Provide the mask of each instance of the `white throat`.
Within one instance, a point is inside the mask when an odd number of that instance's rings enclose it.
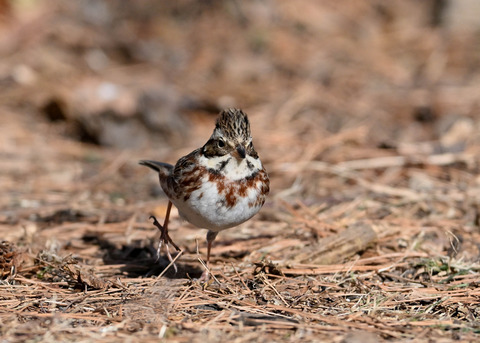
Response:
[[[227,155],[215,157],[207,158],[205,156],[201,156],[199,164],[209,169],[217,170],[229,180],[238,180],[243,179],[251,175],[255,172],[262,169],[262,165],[259,159],[256,159],[248,155],[244,159],[238,160],[230,155],[228,153]]]

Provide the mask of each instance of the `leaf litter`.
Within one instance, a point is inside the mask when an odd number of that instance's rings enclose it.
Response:
[[[394,2],[390,5],[361,1],[345,4],[299,2],[301,16],[286,3],[273,3],[260,10],[254,2],[231,2],[232,6],[183,1],[176,5],[150,4],[149,9],[163,19],[153,21],[140,2],[127,11],[116,1],[104,8],[105,21],[91,19],[92,12],[78,10],[79,4],[50,1],[54,12],[37,3],[30,12],[5,7],[3,15],[11,21],[0,29],[14,38],[0,40],[3,59],[0,70],[9,86],[2,85],[0,128],[0,207],[0,333],[5,341],[89,341],[102,342],[166,340],[177,342],[216,341],[390,342],[413,341],[424,342],[477,341],[480,333],[479,159],[480,153],[479,119],[476,114],[478,83],[466,81],[455,86],[444,86],[478,64],[465,41],[475,41],[475,35],[455,36],[440,50],[435,28],[425,28],[422,15],[434,14],[427,8],[412,12],[413,2]],[[170,162],[203,143],[221,103],[231,104],[230,93],[250,113],[254,140],[272,180],[272,195],[258,216],[237,228],[222,232],[212,252],[212,279],[206,284],[197,283],[205,256],[204,232],[191,227],[172,212],[171,233],[182,250],[175,256],[178,272],[164,256],[156,258],[157,232],[148,219],[151,214],[163,218],[166,202],[155,177],[135,165],[137,160],[151,156]],[[155,40],[152,32],[159,34],[172,75],[151,55]],[[106,29],[92,37],[88,21],[100,28],[122,18],[130,23],[119,30]],[[249,37],[235,44],[228,38],[241,32],[249,22]],[[101,95],[121,95],[113,104],[90,90],[97,88]],[[205,85],[198,70],[209,70],[211,82]],[[408,23],[401,21],[402,13],[419,13]],[[316,41],[326,30],[336,39]],[[398,47],[403,47],[406,60],[397,61]],[[346,35],[353,29],[370,39]],[[159,119],[151,115],[160,107],[165,115]],[[328,14],[339,20],[319,23]],[[215,25],[227,25],[231,31],[217,30]],[[131,40],[141,32],[145,41]],[[264,25],[273,16],[279,23]],[[234,69],[225,60],[236,60]],[[223,55],[214,47],[225,46]],[[181,139],[180,131],[192,139]]]

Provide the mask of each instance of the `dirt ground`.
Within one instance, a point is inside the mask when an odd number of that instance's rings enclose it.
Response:
[[[1,342],[144,342],[164,340],[174,342],[446,342],[475,342],[480,340],[480,24],[480,7],[476,1],[416,0],[381,1],[281,1],[151,1],[14,1],[2,0],[0,4],[0,328]],[[212,280],[205,285],[194,280],[201,275],[206,254],[205,230],[196,229],[173,212],[170,235],[182,250],[175,257],[179,269],[176,274],[163,254],[157,261],[158,233],[148,216],[164,218],[167,202],[154,173],[138,164],[139,159],[153,159],[171,163],[206,142],[213,128],[216,115],[224,107],[240,107],[249,114],[254,142],[271,180],[271,193],[262,211],[250,221],[219,234],[212,250]]]

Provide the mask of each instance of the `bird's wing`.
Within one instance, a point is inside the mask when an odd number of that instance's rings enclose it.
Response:
[[[175,182],[179,182],[179,180],[183,179],[184,175],[184,173],[190,173],[192,170],[197,164],[196,158],[200,153],[201,148],[200,148],[193,151],[187,155],[179,159],[174,168],[173,171],[172,175]]]

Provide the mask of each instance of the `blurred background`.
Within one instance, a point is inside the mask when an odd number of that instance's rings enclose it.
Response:
[[[441,168],[436,170],[434,181],[417,170],[407,171],[400,167],[432,155],[445,155],[448,163],[458,162],[474,173],[478,169],[473,159],[479,151],[480,39],[480,3],[474,0],[324,1],[200,1],[69,1],[1,0],[0,7],[0,189],[1,222],[10,225],[55,216],[73,221],[90,216],[120,220],[122,211],[143,206],[149,209],[162,195],[154,174],[136,164],[139,159],[154,159],[172,163],[185,154],[204,144],[211,132],[216,115],[224,107],[240,107],[249,114],[256,147],[272,178],[272,194],[260,219],[279,220],[278,201],[314,205],[353,200],[371,189],[364,182],[375,182],[392,187],[416,187],[422,191],[453,178]],[[479,185],[473,173],[457,185],[463,189]],[[359,173],[342,178],[335,167]],[[115,215],[101,211],[113,207]],[[360,174],[364,183],[355,181]]]
[[[198,333],[208,333],[197,341],[262,341],[268,331],[272,341],[319,341],[318,334],[330,335],[328,342],[359,342],[356,332],[349,341],[343,339],[349,329],[375,331],[380,337],[441,342],[478,340],[480,235],[480,0],[362,0],[340,1],[277,0],[173,1],[137,0],[0,0],[0,300],[0,334],[15,342],[44,332],[47,341],[72,341],[85,334],[90,340],[115,342],[134,333],[155,339],[177,335],[187,342]],[[203,273],[198,259],[205,256],[205,233],[180,220],[174,209],[169,228],[172,239],[183,249],[176,274],[169,268],[166,277],[156,278],[170,262],[155,255],[159,234],[148,218],[153,212],[162,222],[167,202],[154,172],[137,164],[141,158],[172,162],[204,144],[211,134],[217,114],[225,107],[240,107],[249,114],[255,146],[271,178],[271,193],[260,213],[241,226],[221,233],[213,245],[211,267],[220,282],[201,287],[187,281]]]

